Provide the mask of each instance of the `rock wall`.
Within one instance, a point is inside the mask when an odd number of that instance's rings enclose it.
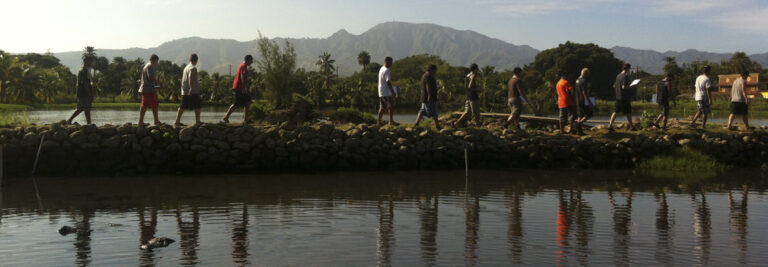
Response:
[[[396,128],[368,126],[363,124],[345,129],[338,129],[329,124],[312,126],[231,126],[212,124],[183,128],[164,126],[141,127],[129,124],[118,126],[85,126],[53,124],[49,125],[0,129],[0,143],[4,148],[4,168],[6,176],[26,176],[30,174],[40,140],[44,137],[37,175],[59,176],[96,175],[100,176],[217,173],[278,172],[342,170],[464,169],[464,148],[468,149],[471,168],[534,168],[547,169],[558,168],[599,169],[631,168],[641,160],[683,145],[695,147],[714,156],[720,161],[737,166],[758,166],[768,159],[768,134],[762,131],[749,134],[677,134],[661,136],[629,135],[625,138],[613,141],[597,136],[576,137],[572,136],[532,135],[508,130],[468,129],[445,129],[439,132],[422,128]]]

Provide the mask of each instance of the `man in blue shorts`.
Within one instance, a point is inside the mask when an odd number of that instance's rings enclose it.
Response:
[[[437,84],[435,77],[434,77],[437,70],[436,65],[430,65],[427,70],[423,75],[421,79],[422,90],[421,91],[421,108],[418,113],[416,124],[418,124],[424,116],[429,117],[434,119],[436,129],[441,129],[438,119],[438,114],[439,112],[438,107]]]

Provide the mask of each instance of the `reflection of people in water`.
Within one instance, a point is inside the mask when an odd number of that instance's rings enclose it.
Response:
[[[475,195],[472,202],[468,201],[465,202],[465,222],[466,226],[465,239],[465,261],[467,265],[476,265],[477,255],[477,250],[479,222],[479,203],[480,201],[479,196]]]
[[[728,191],[729,213],[729,221],[732,237],[739,252],[739,264],[746,264],[746,256],[748,247],[747,244],[747,228],[748,212],[747,208],[748,198],[748,187],[744,184],[742,194],[741,201],[737,202],[734,198],[733,194],[730,190]]]
[[[567,251],[570,247],[568,241],[569,235],[568,231],[570,226],[569,209],[569,203],[565,198],[564,193],[561,189],[558,193],[558,197],[559,203],[558,207],[557,226],[556,231],[557,235],[558,255],[558,264],[563,264],[567,263],[566,255]]]
[[[633,193],[631,192],[624,194],[626,200],[625,204],[617,204],[612,191],[608,192],[610,206],[612,210],[614,226],[614,265],[627,265],[629,260],[630,230],[632,211],[632,205]]]
[[[155,208],[151,208],[150,217],[149,222],[145,217],[145,213],[144,207],[139,207],[139,222],[140,240],[139,245],[147,243],[150,240],[155,237],[157,226],[157,211]],[[154,253],[150,250],[140,250],[140,259],[141,265],[154,265]]]
[[[577,259],[581,265],[589,265],[588,256],[590,253],[589,248],[589,244],[592,234],[594,219],[593,210],[587,201],[582,198],[582,191],[578,189],[572,201],[575,201],[573,220],[575,231],[575,243],[576,245],[575,250]]]
[[[381,200],[378,202],[379,220],[379,226],[377,229],[377,248],[378,266],[391,266],[390,260],[392,252],[390,250],[393,245],[394,229],[393,223],[394,215],[394,205],[392,200],[390,199],[386,205]]]
[[[249,255],[247,251],[248,247],[248,232],[247,228],[248,224],[248,212],[246,204],[242,204],[242,216],[239,221],[234,221],[232,231],[232,255],[234,263],[241,265],[245,265],[249,264],[247,258]]]
[[[434,265],[437,253],[436,240],[438,220],[438,196],[426,196],[419,199],[418,206],[420,211],[419,218],[420,216],[421,229],[420,233],[421,237],[420,244],[422,255],[422,260],[427,264]]]
[[[691,195],[693,201],[696,205],[694,216],[694,229],[695,241],[694,250],[698,257],[698,264],[704,265],[708,265],[711,243],[711,214],[706,199],[705,193],[702,191],[700,201],[697,199],[695,193]]]
[[[179,245],[181,250],[180,265],[191,265],[198,264],[197,250],[199,245],[199,229],[200,231],[199,212],[197,207],[192,207],[192,222],[186,222],[182,220],[182,213],[181,208],[177,208],[176,214],[178,229],[180,237]]]
[[[76,249],[76,265],[82,266],[89,265],[91,261],[91,245],[90,247],[91,239],[91,225],[90,220],[95,216],[95,212],[92,210],[82,210],[82,221],[76,222],[77,234],[74,245]]]
[[[558,193],[559,206],[558,204],[557,232],[558,260],[558,264],[568,265],[567,255],[571,253],[567,251],[573,248],[579,264],[588,265],[588,260],[589,250],[588,246],[594,222],[593,214],[591,206],[582,197],[582,191],[576,191],[570,190],[567,197],[561,189]],[[572,234],[576,242],[574,247],[570,244]]]
[[[659,205],[656,214],[656,232],[657,238],[656,251],[655,255],[658,262],[668,264],[673,264],[671,237],[672,237],[672,233],[671,233],[673,221],[669,216],[669,207],[667,203],[666,192],[662,191],[659,193],[655,193],[654,196]]]
[[[513,192],[510,202],[509,221],[510,222],[509,227],[508,236],[511,249],[512,262],[518,264],[522,264],[523,237],[522,220],[522,192]]]

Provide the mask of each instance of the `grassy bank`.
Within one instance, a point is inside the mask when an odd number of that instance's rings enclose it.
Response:
[[[670,103],[670,116],[674,118],[686,118],[694,115],[697,111],[697,103],[692,100],[679,100],[675,103]],[[749,109],[750,117],[757,118],[768,118],[768,101],[758,100],[752,100],[749,105]],[[660,111],[658,104],[650,102],[636,101],[632,102],[633,115],[638,116],[645,110],[657,115]],[[711,109],[713,113],[713,117],[722,117],[730,115],[730,102],[725,100],[715,100],[712,104]],[[614,111],[615,101],[607,100],[597,100],[598,110],[594,115],[603,116],[609,116]]]

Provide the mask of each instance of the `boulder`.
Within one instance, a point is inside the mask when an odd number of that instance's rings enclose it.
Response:
[[[85,143],[87,141],[87,137],[83,130],[82,132],[79,130],[74,132],[69,135],[69,142],[78,145]]]
[[[142,138],[141,138],[139,142],[141,146],[148,147],[152,146],[153,142],[153,138],[150,136],[146,136]]]
[[[112,148],[119,148],[122,142],[122,138],[120,136],[116,135],[115,135],[108,138],[102,140],[101,144],[103,147]]]

